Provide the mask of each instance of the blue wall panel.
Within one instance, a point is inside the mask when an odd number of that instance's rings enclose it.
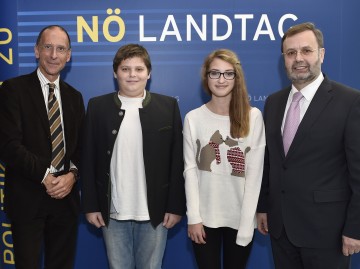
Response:
[[[360,89],[360,80],[358,64],[360,59],[358,52],[360,45],[360,22],[357,18],[360,3],[356,0],[341,0],[330,3],[326,0],[312,1],[308,0],[296,1],[229,0],[225,1],[206,0],[190,1],[147,1],[143,0],[123,1],[107,0],[47,1],[43,0],[31,1],[22,0],[14,1],[7,0],[1,2],[0,15],[0,82],[8,78],[33,71],[37,64],[34,58],[34,43],[40,29],[49,24],[60,24],[68,30],[72,40],[72,59],[62,74],[64,79],[82,92],[86,103],[91,97],[117,90],[112,73],[112,59],[117,49],[127,43],[140,43],[148,49],[152,60],[153,68],[151,81],[147,85],[151,91],[173,96],[178,99],[182,115],[205,102],[208,98],[201,89],[200,70],[204,57],[214,49],[228,48],[237,52],[241,60],[245,73],[252,105],[262,109],[267,95],[289,84],[285,74],[280,49],[281,36],[286,29],[294,24],[307,21],[313,21],[324,32],[326,53],[323,70],[330,78]],[[77,258],[75,269],[108,268],[101,232],[87,224],[82,215],[79,227]],[[196,268],[190,242],[186,235],[186,218],[170,232],[163,265],[164,269],[187,269]],[[0,230],[2,241],[0,245],[0,268],[13,269],[11,231],[3,210],[4,166],[0,164]],[[255,233],[255,242],[247,269],[274,269],[268,237]],[[354,255],[352,269],[360,268],[360,255]],[[10,62],[10,51],[13,58]]]

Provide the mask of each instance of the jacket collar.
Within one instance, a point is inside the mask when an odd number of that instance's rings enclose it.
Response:
[[[146,91],[145,89],[146,95],[142,103],[144,109],[151,101],[151,94],[147,89]],[[115,92],[113,96],[113,99],[116,105],[120,110],[122,105],[122,104],[119,98],[118,97],[118,92]]]

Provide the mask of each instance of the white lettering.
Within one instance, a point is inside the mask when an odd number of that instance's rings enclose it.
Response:
[[[231,20],[227,16],[219,14],[214,14],[213,17],[213,33],[212,38],[213,36],[213,41],[220,41],[225,40],[231,35],[232,29],[232,25]],[[220,20],[220,19],[226,22],[227,28],[227,30],[225,34],[221,36],[218,35],[218,20]],[[224,28],[225,30],[225,27]]]
[[[249,19],[253,19],[254,17],[254,15],[252,14],[235,14],[234,17],[236,19],[240,19],[241,21],[241,39],[242,41],[246,41],[246,37],[247,21],[245,20]]]
[[[284,28],[283,30],[284,21],[288,19],[293,19],[291,20],[295,21],[299,18],[293,14],[286,14],[282,16],[279,21],[278,26],[278,30],[280,37],[283,37],[284,35]]]
[[[275,36],[274,35],[271,27],[270,22],[267,15],[266,14],[262,14],[261,18],[254,36],[254,40],[258,40],[260,34],[265,35],[269,35],[269,36],[271,40],[275,40]],[[262,30],[264,23],[266,27],[266,30]]]
[[[178,29],[175,19],[173,15],[169,15],[166,21],[162,34],[160,38],[160,41],[164,41],[166,36],[169,35],[175,35],[178,41],[182,41],[179,30]],[[168,30],[170,23],[173,29],[172,31]]]
[[[157,41],[156,37],[145,37],[144,32],[145,32],[144,29],[144,15],[140,15],[139,18],[139,27],[140,41],[150,41],[155,42]]]
[[[233,25],[236,26],[236,22],[240,23],[241,41],[248,41],[248,35],[253,34],[252,41],[258,41],[259,37],[262,36],[272,41],[276,39],[271,23],[267,14],[262,14],[258,20],[255,32],[249,34],[248,23],[249,19],[253,22],[256,18],[254,14],[234,14],[232,19],[226,15],[220,14],[211,14],[211,20],[212,29],[207,29],[208,20],[210,15],[201,14],[201,20],[195,20],[193,16],[187,13],[186,18],[186,29],[180,32],[176,20],[175,15],[168,15],[161,33],[155,34],[151,36],[146,35],[145,22],[145,15],[139,15],[139,41],[148,42],[164,41],[173,35],[180,43],[186,35],[186,41],[191,41],[195,32],[202,42],[207,40],[208,31],[211,31],[211,41],[223,41],[229,39],[233,32]],[[295,21],[298,19],[296,15],[292,14],[285,14],[280,17],[277,25],[278,35],[281,38],[284,34],[283,26],[286,20],[291,20]],[[119,39],[120,33],[119,36],[109,36],[108,40],[110,37]],[[155,32],[153,28],[151,32]],[[120,27],[124,29],[126,27]]]
[[[191,26],[194,28],[201,39],[202,41],[206,41],[206,32],[207,28],[206,27],[207,23],[207,19],[206,15],[202,15],[202,25],[201,29],[191,15],[187,15],[187,28],[186,34],[187,32],[187,36],[186,40],[189,41],[191,41]]]

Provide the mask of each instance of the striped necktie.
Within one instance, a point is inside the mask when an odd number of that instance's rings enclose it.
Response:
[[[61,118],[59,106],[59,102],[57,100],[54,92],[55,88],[55,83],[49,83],[48,113],[52,145],[52,159],[51,164],[55,169],[59,171],[63,167],[64,163],[64,154],[65,156],[64,148],[63,131],[61,122]]]

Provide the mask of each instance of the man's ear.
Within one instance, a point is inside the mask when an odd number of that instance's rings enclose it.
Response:
[[[40,55],[39,57],[39,50],[37,45],[35,45],[34,48],[35,55],[36,59],[39,59]]]

